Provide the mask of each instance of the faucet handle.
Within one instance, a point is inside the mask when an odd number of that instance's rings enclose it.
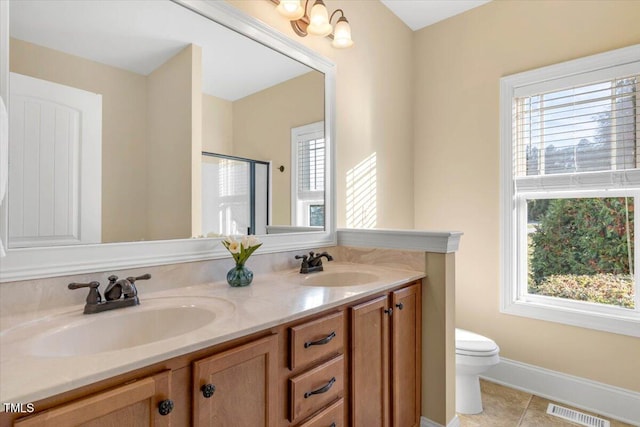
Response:
[[[97,281],[92,281],[88,283],[77,283],[73,282],[68,284],[68,288],[73,290],[74,289],[84,288],[89,287],[90,289],[89,293],[86,299],[86,304],[97,304],[101,302],[101,296],[98,290],[100,283]]]
[[[306,255],[295,255],[295,259],[302,259],[304,264],[304,262],[306,262],[309,256],[305,254]]]
[[[100,283],[96,281],[92,281],[88,283],[77,283],[73,282],[68,284],[68,288],[71,289],[76,289],[88,287],[91,288],[98,288],[100,284]]]
[[[137,289],[134,283],[138,280],[149,280],[152,276],[149,274],[145,274],[137,277],[127,277],[125,282],[123,284],[122,290],[125,298],[137,298]]]
[[[127,280],[128,280],[132,283],[133,283],[138,280],[147,280],[151,279],[151,275],[147,273],[147,274],[142,275],[137,277],[128,277]]]

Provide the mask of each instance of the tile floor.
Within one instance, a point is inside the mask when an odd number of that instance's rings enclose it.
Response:
[[[546,414],[547,406],[551,401],[528,393],[506,387],[490,382],[481,380],[481,387],[483,398],[484,413],[476,415],[459,415],[462,427],[574,427],[580,425]],[[612,419],[588,412],[560,403],[556,403],[561,406],[577,410],[609,420],[612,427],[634,427]]]

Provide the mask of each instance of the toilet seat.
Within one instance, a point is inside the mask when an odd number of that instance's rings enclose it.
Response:
[[[499,352],[499,347],[493,340],[478,334],[462,329],[456,329],[456,354],[459,355],[477,357],[489,357],[497,355]]]

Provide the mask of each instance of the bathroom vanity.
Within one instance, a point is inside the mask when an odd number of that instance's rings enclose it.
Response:
[[[208,300],[214,300],[219,316],[195,330],[144,344],[122,344],[120,349],[87,346],[63,335],[68,353],[43,355],[38,353],[38,341],[51,334],[62,334],[61,327],[50,328],[49,322],[36,320],[26,327],[23,323],[3,334],[3,345],[10,345],[11,356],[3,352],[3,401],[34,403],[35,413],[1,413],[2,426],[125,425],[323,426],[366,425],[416,426],[420,424],[421,380],[421,280],[424,274],[414,271],[332,262],[326,271],[305,275],[292,271],[262,275],[249,288],[230,288],[223,282],[165,291],[141,297],[141,306],[90,315],[65,312],[49,315],[67,319],[67,327],[81,331],[81,324],[103,316],[101,324],[122,316],[134,319],[146,311],[183,307],[185,319],[190,310],[206,309]],[[12,366],[42,377],[37,383],[11,371]],[[182,321],[177,316],[174,320],[177,328]]]

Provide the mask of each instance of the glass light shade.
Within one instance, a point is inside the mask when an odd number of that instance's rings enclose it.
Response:
[[[305,12],[303,8],[300,3],[300,0],[280,0],[280,2],[276,9],[281,15],[288,19],[292,21],[297,20],[303,17]]]
[[[350,25],[347,20],[343,16],[338,21],[335,26],[334,35],[332,46],[336,48],[347,48],[352,46],[354,42],[351,37],[351,30]]]
[[[310,34],[318,36],[326,36],[331,33],[333,28],[329,22],[328,12],[322,0],[316,0],[316,1],[311,10],[310,15],[310,23],[306,30]]]

